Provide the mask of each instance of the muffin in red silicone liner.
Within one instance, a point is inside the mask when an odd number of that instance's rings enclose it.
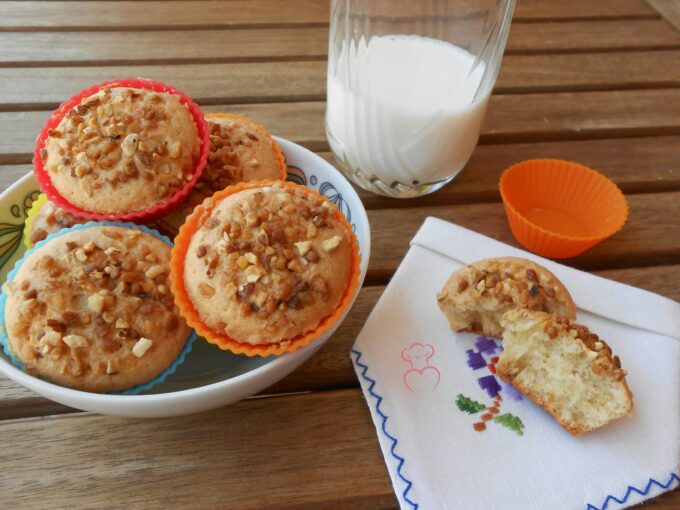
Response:
[[[39,135],[33,160],[36,177],[41,189],[55,205],[75,215],[89,219],[146,221],[168,213],[184,200],[200,177],[209,153],[209,135],[207,123],[197,105],[184,93],[166,84],[145,79],[125,79],[106,82],[83,91],[62,104],[52,115]]]

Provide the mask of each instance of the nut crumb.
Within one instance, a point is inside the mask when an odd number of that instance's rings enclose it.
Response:
[[[295,245],[298,251],[299,255],[303,257],[308,253],[312,246],[312,242],[308,240],[306,241],[296,242]]]
[[[105,298],[102,294],[98,293],[97,294],[93,294],[88,297],[87,302],[90,309],[96,313],[100,313],[103,311],[105,304]]]
[[[145,355],[146,352],[152,347],[153,341],[145,337],[141,337],[135,344],[132,349],[133,354],[137,357],[140,358]]]
[[[158,264],[152,266],[145,272],[145,276],[151,279],[153,279],[162,274],[166,272],[166,268],[162,265]]]
[[[72,348],[79,348],[88,346],[88,341],[84,336],[73,334],[63,336],[62,340],[65,344]]]
[[[322,244],[323,249],[327,252],[331,252],[337,248],[341,243],[342,239],[340,236],[334,236],[324,241]]]

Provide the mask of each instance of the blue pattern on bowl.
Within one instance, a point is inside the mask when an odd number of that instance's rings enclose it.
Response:
[[[324,181],[319,184],[317,176],[312,174],[308,180],[306,173],[298,167],[294,166],[288,166],[288,175],[286,180],[298,184],[306,186],[316,191],[323,196],[329,199],[345,216],[350,223],[353,231],[356,231],[356,227],[352,220],[352,213],[349,205],[342,195],[331,182]]]

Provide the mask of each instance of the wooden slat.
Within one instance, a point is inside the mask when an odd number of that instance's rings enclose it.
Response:
[[[106,80],[129,76],[151,77],[177,86],[202,104],[221,104],[323,100],[326,93],[326,62],[322,61],[305,62],[227,63],[172,65],[53,68],[0,68],[0,83],[11,83],[12,87],[6,87],[0,91],[0,110],[41,109],[56,108],[58,104],[81,89]],[[668,88],[680,86],[680,49],[652,52],[637,52],[549,55],[506,55],[495,88],[495,94],[646,88]]]
[[[329,19],[329,2],[322,0],[296,0],[278,1],[272,9],[272,2],[267,0],[202,1],[180,1],[114,2],[108,1],[48,2],[12,1],[0,3],[0,30],[34,30],[41,29],[58,30],[126,29],[124,30],[204,27],[241,27],[313,24],[327,24]],[[569,2],[548,2],[537,0],[522,0],[516,4],[514,22],[546,20],[604,18],[652,18],[658,15],[642,0],[613,0],[593,2],[588,0],[573,0]]]
[[[676,115],[680,108],[680,91],[672,89],[657,90],[613,91],[569,93],[506,95],[491,97],[480,140],[481,144],[533,142],[558,140],[670,135],[680,134],[680,116]],[[241,105],[213,105],[205,107],[203,111],[229,111],[248,115],[257,120],[275,134],[302,144],[314,150],[329,150],[322,123],[326,104],[320,102]],[[0,164],[28,163],[36,135],[48,116],[48,112],[0,112]]]
[[[588,53],[553,55],[505,55],[494,93],[503,93],[593,90],[677,87],[680,83],[680,50],[660,50],[652,52]]]
[[[329,2],[322,0],[290,0],[273,2],[269,0],[242,0],[210,1],[200,0],[196,1],[74,1],[46,1],[36,2],[14,1],[0,3],[0,26],[4,29],[22,30],[49,29],[72,30],[121,29],[125,30],[205,27],[240,27],[319,24],[326,25],[329,19]]]
[[[665,20],[646,20],[620,21],[611,21],[585,22],[580,21],[559,23],[538,23],[526,25],[515,25],[511,28],[507,50],[511,53],[551,53],[563,51],[575,52],[594,51],[606,51],[630,49],[659,49],[677,46],[680,33]]]
[[[515,7],[513,22],[517,19],[525,21],[538,20],[538,19],[556,21],[564,19],[613,18],[622,18],[626,17],[635,18],[650,17],[654,15],[653,11],[644,0],[599,0],[595,2],[588,0],[555,1],[535,0],[517,0]]]
[[[499,143],[564,139],[604,138],[611,136],[658,136],[666,134],[679,134],[680,118],[673,113],[680,108],[680,91],[673,89],[655,90],[538,94],[496,96],[492,98],[483,127],[483,143]]]
[[[348,317],[335,334],[323,347],[319,352],[289,376],[261,393],[266,394],[275,394],[306,391],[320,391],[352,387],[357,385],[356,377],[349,358],[349,351],[364,323],[385,288],[381,286],[367,286],[362,289]],[[69,412],[74,411],[41,397],[9,380],[0,376],[0,420]],[[595,274],[664,295],[680,302],[680,287],[673,275],[680,274],[680,265],[614,270],[596,271]]]
[[[255,29],[220,31],[209,30],[193,31],[157,31],[121,33],[116,32],[16,33],[0,33],[0,62],[4,65],[37,65],[41,64],[55,65],[61,62],[87,64],[175,62],[194,63],[211,60],[230,61],[291,60],[313,57],[319,59],[326,55],[328,40],[328,28],[278,29]]]
[[[0,66],[101,65],[147,63],[196,63],[210,61],[250,61],[267,60],[326,59],[329,29],[312,27],[294,29],[265,29],[146,31],[124,33],[111,31],[103,32],[66,32],[50,33],[36,32],[0,33]],[[665,20],[641,20],[517,24],[512,26],[506,50],[506,54],[531,53],[579,52],[596,50],[675,49],[680,48],[680,33]]]
[[[326,61],[307,62],[247,63],[98,67],[54,68],[0,68],[0,83],[11,83],[12,87],[0,88],[0,109],[54,109],[63,101],[79,91],[96,83],[123,77],[145,77],[166,82],[181,89],[201,104],[220,104],[258,102],[275,102],[315,100],[324,100],[326,92]]]
[[[4,468],[0,484],[6,508],[38,509],[107,508],[146,509],[155,508],[250,509],[257,508],[318,509],[345,508],[398,509],[397,503],[378,444],[374,427],[364,399],[358,388],[339,391],[244,401],[209,413],[159,420],[129,419],[89,415],[0,423],[3,442],[0,459]],[[640,506],[645,509],[672,510],[680,503],[680,491],[673,491]],[[297,446],[304,439],[304,447]]]
[[[630,209],[629,221],[620,232],[580,256],[569,260],[569,264],[584,269],[598,269],[680,262],[680,238],[669,232],[680,232],[680,192],[633,195],[627,197]],[[427,216],[435,216],[458,224],[462,226],[512,245],[518,246],[509,229],[502,205],[497,203],[410,208],[407,215],[393,209],[372,210],[368,212],[372,235],[372,253],[380,255],[372,257],[369,266],[368,281],[377,283],[383,281],[393,273],[407,251],[408,243]]]

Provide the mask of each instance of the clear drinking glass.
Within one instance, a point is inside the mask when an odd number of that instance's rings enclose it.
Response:
[[[381,195],[404,198],[419,196],[435,191],[453,179],[464,167],[476,146],[487,103],[498,73],[514,7],[514,0],[332,0],[331,10],[327,91],[326,134],[333,152],[346,176],[361,187]]]

